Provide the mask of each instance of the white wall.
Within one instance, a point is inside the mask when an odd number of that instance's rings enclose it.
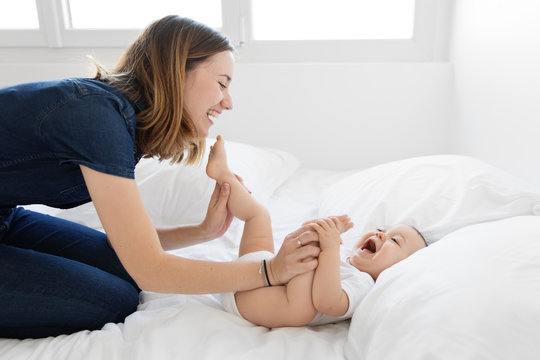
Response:
[[[44,48],[0,48],[0,87],[25,82],[81,76],[86,77],[93,75],[95,71],[92,60],[89,56],[95,57],[99,62],[109,66],[114,66],[122,54],[122,49],[111,48],[107,49],[76,49]]]
[[[448,136],[451,72],[450,64],[418,63],[355,64],[238,64],[232,89],[234,109],[220,118],[212,130],[212,134],[222,133],[227,138],[268,147],[278,147],[296,154],[306,166],[317,168],[356,169],[406,157],[448,152],[450,145]]]
[[[461,153],[476,156],[505,169],[536,184],[540,184],[540,148],[539,144],[540,132],[540,1],[534,0],[455,0],[451,56],[455,71],[455,119],[458,149]]]

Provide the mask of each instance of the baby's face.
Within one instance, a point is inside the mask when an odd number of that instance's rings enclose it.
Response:
[[[369,273],[375,281],[383,270],[406,258],[418,250],[426,246],[421,236],[412,226],[401,224],[376,229],[364,234],[354,246],[352,254],[349,259],[349,263],[361,271]]]

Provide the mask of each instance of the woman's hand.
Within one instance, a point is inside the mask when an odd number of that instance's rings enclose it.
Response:
[[[309,226],[305,225],[286,236],[282,245],[275,257],[267,262],[268,270],[272,285],[286,284],[293,277],[315,269],[318,263],[317,258],[321,249],[317,246],[318,237],[315,231]]]
[[[209,203],[206,216],[202,223],[199,226],[204,238],[210,240],[222,236],[228,229],[232,221],[233,217],[227,207],[227,203],[230,193],[230,184],[225,183],[220,186],[217,182]]]
[[[228,209],[227,203],[230,193],[230,184],[225,183],[220,186],[217,182],[215,188],[210,200],[206,216],[202,223],[199,226],[204,238],[208,240],[214,239],[223,235],[228,229],[234,217]],[[251,195],[251,191],[245,186],[241,177],[236,174],[234,175],[237,179]]]

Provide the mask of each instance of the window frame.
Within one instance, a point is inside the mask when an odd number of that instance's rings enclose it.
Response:
[[[342,62],[427,61],[446,61],[448,57],[447,52],[452,0],[416,0],[413,37],[410,39],[352,40],[328,40],[284,41],[253,40],[252,33],[251,1],[261,0],[222,0],[222,4],[226,2],[231,6],[230,13],[231,19],[234,15],[234,21],[224,21],[223,32],[227,34],[237,49],[237,57],[240,61],[251,62]]]
[[[253,40],[252,33],[251,1],[261,0],[222,0],[222,13],[223,27],[219,30],[228,36],[235,47],[238,61],[245,62],[336,62],[429,61],[446,61],[449,26],[452,0],[416,0],[414,29],[412,39],[364,40],[328,40],[282,41]],[[40,28],[35,30],[0,30],[0,47],[17,47],[82,48],[126,48],[137,36],[142,29],[71,29],[66,26],[69,22],[68,0],[36,0]]]

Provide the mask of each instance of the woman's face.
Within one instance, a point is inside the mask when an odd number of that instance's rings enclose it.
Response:
[[[229,51],[224,51],[210,57],[205,61],[201,63],[193,69],[186,73],[186,81],[184,93],[184,108],[193,121],[199,136],[200,137],[207,137],[211,126],[224,110],[231,110],[233,105],[229,91],[229,87],[233,78],[234,60],[232,53]]]

